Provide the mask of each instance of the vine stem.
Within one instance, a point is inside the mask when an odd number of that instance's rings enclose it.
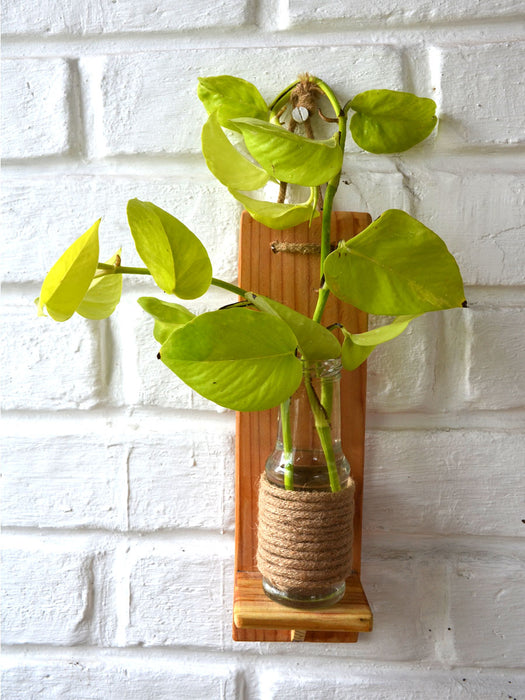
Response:
[[[314,418],[315,427],[319,437],[322,449],[326,459],[328,473],[331,491],[336,492],[341,490],[341,486],[332,441],[330,424],[327,415],[326,411],[320,401],[312,385],[310,376],[305,376],[304,380],[306,390]]]
[[[329,295],[329,291],[324,282],[324,263],[330,252],[331,224],[331,218],[334,198],[338,188],[341,174],[341,169],[328,182],[324,200],[321,235],[320,286],[316,307],[313,316],[313,320],[320,323]],[[345,148],[347,124],[347,119],[346,114],[330,87],[321,80],[317,78],[312,78],[325,95],[330,102],[338,120],[339,145],[343,154]]]
[[[99,262],[96,268],[102,272],[96,276],[101,276],[109,274],[128,274],[147,275],[151,275],[150,271],[146,268],[133,267],[129,267]]]
[[[284,484],[285,490],[294,490],[293,448],[293,443],[290,420],[290,407],[291,399],[289,398],[280,404],[281,419],[281,424],[283,448],[283,454],[285,463],[284,472]]]
[[[96,276],[112,274],[125,274],[148,275],[152,274],[148,268],[133,267],[129,267],[99,262],[97,265],[97,269],[101,271],[101,274]],[[210,285],[224,289],[244,298],[246,297],[247,291],[231,283],[212,277]]]

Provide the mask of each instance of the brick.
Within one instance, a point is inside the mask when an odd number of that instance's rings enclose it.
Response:
[[[132,655],[110,659],[98,659],[76,648],[61,658],[51,658],[10,656],[3,659],[3,697],[7,700],[38,698],[42,700],[81,697],[85,700],[98,700],[102,698],[124,700],[131,700],[155,698],[159,700],[207,700],[217,696],[225,700],[236,700],[242,696],[243,688],[242,678],[235,669],[207,658],[203,661],[189,657],[163,659],[147,657],[143,650],[138,657]]]
[[[62,546],[51,545],[45,537],[15,538],[4,544],[3,559],[3,644],[35,644],[72,645],[86,643],[90,640],[90,630],[93,619],[93,594],[94,559],[90,552],[79,550],[69,550],[66,543]]]
[[[125,521],[125,511],[121,512],[120,473],[125,467],[125,456],[122,446],[108,444],[92,435],[41,437],[7,437],[3,439],[3,525],[23,527],[86,527],[111,529],[122,527]]]
[[[470,430],[412,431],[379,431],[369,431],[367,442],[365,482],[364,529],[370,532],[395,532],[449,535],[523,536],[524,525],[520,481],[525,462],[523,454],[523,435],[505,432]]]
[[[2,405],[4,410],[22,409],[37,410],[52,410],[76,408],[89,410],[103,399],[105,390],[102,378],[100,354],[101,350],[100,337],[94,326],[77,315],[65,323],[57,323],[49,318],[38,318],[32,296],[6,308],[3,314],[2,327],[4,339],[0,353],[0,364],[4,367]]]
[[[202,423],[195,419],[191,428],[184,431],[175,429],[168,437],[156,436],[132,447],[129,459],[129,514],[130,528],[144,530],[179,528],[231,528],[234,520],[233,508],[234,443],[233,426],[231,431],[212,432]]]
[[[95,128],[101,135],[97,148],[97,156],[143,153],[156,154],[194,152],[200,150],[200,131],[205,118],[205,112],[196,95],[197,77],[204,75],[232,74],[255,83],[263,95],[270,101],[299,74],[321,65],[326,75],[333,75],[332,88],[341,94],[341,101],[349,100],[347,74],[352,71],[352,92],[378,87],[402,89],[403,83],[400,53],[388,46],[374,46],[291,48],[284,49],[279,53],[280,60],[275,62],[275,48],[266,48],[197,50],[156,53],[135,53],[107,57],[101,70],[98,59],[83,61],[83,70],[100,87],[101,112],[95,108]],[[272,65],[272,71],[262,72],[261,66]]]
[[[142,200],[151,201],[180,219],[199,237],[207,248],[211,259],[215,276],[233,281],[236,276],[237,236],[241,208],[223,186],[215,182],[204,165],[195,165],[187,170],[176,171],[168,177],[151,176],[146,173],[143,177],[75,175],[50,174],[43,177],[11,178],[4,176],[2,189],[4,238],[3,255],[3,277],[6,282],[41,282],[48,269],[67,247],[100,217],[100,258],[106,259],[122,246],[122,265],[143,265],[135,250],[126,217],[126,205],[128,200],[136,197]],[[198,184],[189,176],[196,171],[203,176]],[[130,284],[127,277],[125,287]]]
[[[143,0],[139,7],[126,3],[115,3],[90,6],[88,11],[73,0],[58,4],[55,0],[45,0],[37,6],[28,6],[20,2],[4,2],[3,33],[9,35],[42,35],[46,36],[69,35],[108,34],[127,32],[137,33],[169,31],[186,32],[194,29],[238,27],[250,20],[249,3],[245,0],[230,0],[226,2],[217,3],[212,0],[188,0],[183,7],[176,7],[168,0],[157,1]]]
[[[376,156],[373,160],[368,160],[365,156],[356,163],[354,158],[346,157],[342,172],[340,183],[336,198],[336,210],[343,211],[368,212],[375,219],[389,208],[395,208],[410,211],[411,204],[409,192],[405,189],[403,176],[390,164],[387,159]],[[379,166],[384,167],[383,172]]]
[[[357,659],[380,658],[385,662],[423,660],[434,657],[435,629],[440,626],[440,619],[442,614],[443,592],[446,580],[445,565],[437,558],[433,561],[426,561],[411,554],[394,552],[393,549],[383,556],[366,552],[362,563],[361,580],[374,614],[374,628],[370,633],[360,634],[359,641],[352,650],[352,657]]]
[[[461,173],[451,173],[433,169],[411,170],[410,181],[415,197],[415,216],[444,239],[457,260],[465,282],[469,285],[521,285],[523,281],[523,227],[522,214],[525,203],[525,178],[519,174],[501,172],[481,173],[464,167]]]
[[[414,320],[401,336],[376,348],[368,360],[367,406],[369,410],[377,412],[414,411],[432,406],[435,399],[433,370],[437,361],[437,343],[440,333],[441,315],[433,313]],[[369,320],[370,328],[379,325],[384,325],[389,319],[371,316]]]
[[[231,637],[231,587],[233,580],[232,553],[230,543],[211,538],[204,540],[190,539],[186,544],[175,541],[135,547],[129,554],[129,613],[127,623],[120,633],[126,644],[143,644],[149,646],[186,645],[204,647],[222,647]],[[229,584],[225,593],[225,579]]]
[[[442,2],[437,5],[427,0],[415,4],[406,0],[399,2],[392,0],[382,2],[375,0],[364,5],[356,0],[351,0],[343,3],[337,0],[331,0],[321,4],[312,0],[289,0],[288,26],[304,26],[314,30],[317,23],[331,21],[339,27],[346,20],[351,27],[364,26],[379,22],[384,26],[401,24],[410,25],[426,22],[452,22],[456,20],[479,19],[485,18],[490,19],[521,14],[522,7],[518,0],[507,0],[496,5],[479,3],[474,0],[467,0]]]
[[[470,364],[468,376],[468,404],[479,410],[495,410],[519,408],[525,406],[525,376],[523,370],[523,360],[525,348],[525,308],[487,309],[473,310],[469,332],[472,339],[470,350]]]
[[[70,71],[68,62],[62,59],[46,58],[26,58],[22,59],[4,59],[3,64],[2,87],[2,127],[3,159],[18,159],[62,155],[69,151],[69,118]]]
[[[330,672],[322,669],[315,670],[309,660],[294,664],[294,674],[290,674],[287,668],[262,672],[260,678],[261,696],[268,700],[277,700],[283,697],[293,700],[300,700],[306,696],[310,700],[323,700],[328,697],[332,700],[379,700],[419,700],[425,696],[434,700],[493,700],[497,698],[520,698],[525,685],[522,673],[510,670],[505,672],[476,669],[464,669],[442,670],[411,668],[403,672],[389,667],[346,665],[342,668],[332,668]],[[361,643],[361,636],[357,646]]]
[[[455,147],[459,145],[506,144],[522,143],[525,130],[525,119],[521,107],[525,98],[522,57],[524,49],[519,42],[502,42],[493,44],[477,45],[447,46],[441,48],[440,65],[439,69],[441,84],[440,112],[441,116],[438,144],[444,147]],[[504,80],[497,79],[504,74]]]
[[[453,639],[456,657],[455,662],[459,664],[490,667],[522,668],[525,655],[525,641],[523,637],[523,601],[525,594],[525,563],[514,546],[512,552],[487,556],[482,550],[459,556],[452,568],[450,583],[450,634]],[[509,694],[514,697],[515,688],[509,689]]]

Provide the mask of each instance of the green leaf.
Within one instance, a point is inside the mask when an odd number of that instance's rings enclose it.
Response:
[[[263,410],[277,405],[292,395],[300,383],[302,374],[301,363],[295,356],[296,338],[285,323],[279,318],[243,308],[232,308],[202,314],[171,334],[161,348],[160,356],[163,362],[188,385],[206,398],[224,407],[241,411]]]
[[[252,117],[263,120],[268,119],[268,107],[256,87],[251,83],[243,79],[226,75],[216,76],[217,77],[199,78],[197,94],[209,114],[217,111],[218,121],[223,126],[238,131],[238,127],[229,120],[239,117]]]
[[[248,293],[245,297],[251,301],[256,308],[263,312],[277,314],[290,328],[297,339],[300,351],[305,359],[314,362],[336,358],[341,355],[341,346],[333,334],[318,323],[289,307],[264,296]]]
[[[93,279],[97,266],[99,250],[98,233],[100,219],[68,248],[53,266],[44,280],[38,300],[38,315],[44,315],[43,308],[46,307],[48,313],[56,321],[65,321],[71,317],[83,299]]]
[[[463,306],[465,299],[462,280],[457,263],[440,237],[411,216],[399,210],[388,210],[362,232],[331,253],[326,259],[324,267],[325,280],[330,290],[340,299],[370,313],[385,315],[419,314],[424,312]]]
[[[248,118],[240,118],[233,121],[242,132],[247,148],[251,154],[269,174],[281,181],[310,187],[314,187],[325,183],[339,172],[342,165],[343,153],[338,143],[338,133],[328,140],[313,140],[291,132],[280,126],[256,119]]]
[[[350,122],[350,129],[355,142],[364,150],[374,153],[392,153],[405,151],[428,137],[438,121],[435,113],[436,105],[434,101],[428,98],[420,98],[410,93],[388,90],[369,90],[358,95],[351,101],[350,106],[355,112]]]
[[[143,202],[137,199],[131,199],[127,206],[128,221],[137,250],[159,287],[168,294],[174,294],[183,299],[192,299],[202,296],[207,290],[211,282],[212,274],[211,264],[206,250],[200,241],[182,222],[150,202]]]
[[[143,309],[155,319],[153,334],[158,343],[164,343],[171,333],[195,318],[195,315],[183,306],[178,304],[161,300],[154,297],[140,297],[137,301]]]
[[[214,176],[224,185],[231,188],[250,191],[263,187],[269,180],[268,173],[247,159],[232,145],[219,124],[215,111],[203,126],[201,139],[202,143],[202,151],[208,167]]]
[[[109,317],[113,312],[120,301],[122,290],[122,274],[106,274],[99,277],[95,277],[91,283],[87,292],[82,301],[76,310],[78,314],[88,319],[99,320]],[[116,254],[106,261],[108,264],[115,265],[118,259],[120,262],[120,249]]]
[[[230,187],[229,192],[239,201],[255,220],[270,228],[281,230],[293,227],[319,216],[319,212],[316,210],[315,193],[313,191],[308,201],[300,204],[288,204],[271,202],[254,199],[235,190]]]
[[[352,370],[356,368],[365,361],[370,354],[378,345],[398,337],[408,326],[411,321],[421,314],[400,316],[393,320],[390,324],[357,334],[353,334],[343,328],[344,339],[342,351],[342,359],[343,367],[348,370]]]

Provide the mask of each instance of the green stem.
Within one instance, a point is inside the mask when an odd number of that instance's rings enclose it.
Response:
[[[101,270],[101,275],[106,274],[126,274],[147,275],[151,275],[151,273],[147,268],[133,267],[129,267],[99,262],[96,269]],[[217,278],[212,278],[211,285],[222,288],[239,296],[246,297],[247,291],[235,285],[219,279]]]
[[[341,486],[339,476],[337,469],[335,454],[333,448],[330,425],[327,414],[316,393],[313,387],[309,376],[305,376],[304,379],[306,391],[308,396],[314,418],[315,425],[326,460],[331,491],[336,492],[341,490]]]
[[[332,418],[333,398],[333,380],[331,379],[321,378],[321,404],[325,411],[327,419],[330,424]]]
[[[273,101],[270,105],[270,120],[276,116],[283,104],[287,102],[289,98],[289,94],[293,89],[300,81],[296,80],[281,92]]]
[[[224,281],[217,278],[212,278],[211,285],[224,289],[242,297],[246,297],[247,291],[233,284]]]
[[[129,267],[117,265],[113,265],[108,263],[103,263],[99,262],[97,265],[97,269],[103,271],[103,274],[128,274],[147,275],[151,275],[150,271],[146,268],[133,267]]]
[[[284,473],[284,484],[285,490],[294,490],[293,450],[293,444],[290,420],[290,398],[289,398],[280,404],[281,419],[281,426],[284,458],[285,462]]]
[[[320,322],[329,296],[329,289],[324,285],[323,278],[324,263],[327,257],[330,253],[331,233],[331,217],[334,199],[339,183],[341,172],[340,170],[328,183],[324,198],[321,239],[320,276],[321,283],[317,302],[313,317],[313,321]],[[331,88],[318,78],[312,79],[323,92],[330,102],[338,119],[339,141],[339,145],[344,155],[347,125],[347,118],[336,97]]]

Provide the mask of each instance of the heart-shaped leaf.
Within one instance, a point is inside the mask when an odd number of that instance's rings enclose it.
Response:
[[[463,306],[465,302],[463,285],[458,265],[441,238],[414,218],[399,210],[388,210],[362,232],[339,247],[326,258],[324,268],[325,280],[331,291],[340,299],[370,313],[385,315],[419,314],[424,312]]]
[[[45,306],[48,313],[56,321],[65,321],[71,317],[83,299],[93,279],[97,267],[99,251],[98,232],[100,220],[98,220],[67,249],[53,266],[44,280],[39,297],[36,301],[39,315],[44,315],[43,310]]]
[[[327,140],[313,140],[291,132],[284,128],[261,120],[249,118],[240,118],[233,121],[241,131],[248,149],[251,154],[270,175],[282,181],[309,187],[313,187],[326,183],[340,171],[342,164],[343,152],[338,143],[338,134]]]
[[[202,296],[207,290],[211,282],[212,274],[211,264],[206,250],[200,241],[182,222],[150,202],[143,202],[137,199],[128,201],[127,210],[128,220],[138,253],[148,268],[158,286],[168,294],[174,294],[183,299],[192,299]]]
[[[411,321],[419,316],[419,314],[411,315],[399,316],[389,324],[358,334],[353,334],[343,328],[344,339],[342,351],[342,359],[343,367],[348,370],[352,370],[361,365],[378,345],[391,340],[399,336],[408,326]]]
[[[355,142],[364,150],[374,153],[392,153],[405,151],[428,137],[438,121],[435,115],[436,105],[434,101],[428,98],[421,98],[410,93],[390,90],[369,90],[358,95],[351,100],[350,107],[356,112],[350,120],[350,129]]]
[[[285,322],[276,317],[243,308],[232,308],[202,314],[172,333],[161,348],[160,355],[163,362],[188,385],[204,397],[224,407],[240,411],[263,410],[277,405],[292,395],[300,383],[302,374],[301,363],[295,356],[297,340]]]
[[[154,297],[140,297],[137,301],[143,309],[155,319],[153,334],[158,343],[164,343],[171,333],[195,318],[195,315],[183,306],[178,304],[161,300]]]
[[[91,283],[86,294],[77,308],[77,313],[86,318],[96,320],[100,320],[108,317],[112,314],[119,302],[121,297],[123,280],[121,274],[107,274],[99,277],[95,277]],[[120,250],[105,263],[115,265],[120,259]]]
[[[304,359],[314,362],[337,358],[341,355],[341,346],[333,334],[318,323],[289,307],[264,296],[249,293],[245,296],[261,311],[276,314],[289,326],[297,339],[300,351]]]
[[[238,130],[237,126],[229,121],[238,117],[252,117],[264,120],[268,118],[268,107],[256,87],[251,83],[243,79],[226,75],[216,76],[217,77],[199,78],[197,93],[209,114],[217,112],[218,121],[223,126],[234,130]]]
[[[230,188],[230,193],[239,201],[255,220],[270,228],[280,230],[291,228],[319,216],[319,213],[316,208],[315,195],[315,191],[312,191],[312,195],[307,202],[299,204],[290,204],[270,202],[252,198],[236,190]]]
[[[264,186],[269,180],[268,173],[244,157],[231,143],[223,131],[218,121],[217,112],[212,112],[203,127],[201,136],[202,152],[208,167],[214,176],[224,185],[230,188],[245,190],[249,191],[258,189]]]

